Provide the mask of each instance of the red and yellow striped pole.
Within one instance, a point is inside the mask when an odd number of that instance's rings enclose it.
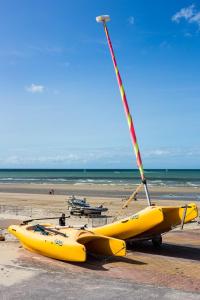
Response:
[[[149,205],[151,205],[150,197],[149,194],[147,186],[146,178],[145,178],[143,166],[139,148],[133,122],[132,117],[130,113],[129,107],[126,96],[121,77],[119,71],[114,53],[114,52],[111,41],[106,24],[106,22],[110,20],[110,17],[106,15],[102,15],[104,16],[98,16],[96,19],[97,22],[102,22],[104,27],[105,32],[113,63],[118,83],[121,96],[127,120],[130,132],[130,134],[134,150],[136,157],[136,159],[140,174],[144,186],[147,199]]]

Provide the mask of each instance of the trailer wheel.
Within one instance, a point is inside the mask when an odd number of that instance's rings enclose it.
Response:
[[[154,247],[154,248],[159,249],[161,248],[162,244],[162,236],[160,235],[158,236],[157,236],[152,239],[152,243]]]

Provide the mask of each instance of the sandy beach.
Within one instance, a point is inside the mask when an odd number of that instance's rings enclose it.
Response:
[[[68,208],[67,201],[69,196],[73,195],[87,198],[88,202],[95,206],[99,205],[103,205],[109,209],[109,217],[113,218],[130,215],[144,208],[147,204],[143,190],[138,195],[138,200],[130,203],[128,208],[123,210],[121,209],[127,198],[131,195],[134,190],[135,186],[127,185],[116,185],[112,186],[108,185],[92,184],[43,184],[0,184],[0,215],[4,220],[6,215],[15,219],[20,217],[25,218],[37,218],[51,216],[57,216],[63,212],[68,213],[67,208]],[[190,202],[195,202],[200,209],[200,201],[190,200],[191,193],[197,200],[200,193],[200,188],[195,188],[161,187],[150,187],[150,191],[152,202],[158,205],[182,205],[187,204]],[[49,195],[49,190],[53,188],[56,193],[53,195]],[[182,200],[177,200],[176,198],[177,194],[181,198],[182,194]],[[74,223],[73,217],[70,221]],[[167,197],[162,198],[163,194]]]
[[[114,299],[117,292],[119,300],[125,292],[127,299],[132,299],[132,288],[136,291],[136,299],[150,299],[175,297],[172,299],[200,299],[200,226],[197,222],[185,225],[184,231],[178,229],[165,235],[163,239],[163,245],[161,250],[155,250],[149,242],[142,244],[135,244],[133,248],[128,250],[127,256],[121,259],[113,258],[108,259],[89,257],[87,263],[81,264],[66,263],[50,259],[24,250],[16,239],[6,234],[6,242],[0,242],[0,273],[0,293],[1,299],[21,299],[28,295],[34,300],[40,293],[40,299],[44,299],[51,294],[50,299],[56,296],[53,287],[57,286],[61,298],[65,292],[69,294],[71,300],[80,297],[79,286],[81,285],[84,291],[83,299],[90,297],[97,299],[102,299],[102,295],[110,299]],[[10,224],[19,223],[24,219],[51,216],[58,216],[63,212],[68,213],[66,201],[69,195],[73,194],[87,198],[88,202],[95,205],[103,205],[109,208],[110,222],[114,218],[132,214],[145,207],[146,203],[143,192],[137,201],[132,201],[126,210],[121,210],[124,200],[132,191],[132,186],[112,186],[89,184],[80,185],[24,184],[6,184],[0,186],[0,229],[6,229]],[[160,194],[184,194],[184,199],[190,194],[199,193],[199,189],[186,188],[182,189],[154,187],[151,191],[153,202],[159,205],[183,205],[190,202],[185,200],[158,199]],[[72,217],[67,221],[71,224],[92,224],[90,219],[83,217]],[[41,293],[38,283],[38,276],[42,278],[46,293]],[[49,195],[48,192],[53,187],[56,195]],[[103,294],[98,294],[99,289],[104,289]],[[196,201],[196,202],[200,210],[200,202]],[[66,286],[61,289],[61,283]],[[93,281],[92,287],[88,282]],[[47,283],[51,282],[52,289]],[[153,195],[157,196],[155,201]],[[27,287],[22,289],[23,285]]]

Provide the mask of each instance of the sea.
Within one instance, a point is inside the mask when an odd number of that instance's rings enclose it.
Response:
[[[0,169],[0,184],[21,183],[31,183],[29,184],[38,183],[43,184],[47,183],[72,184],[78,185],[85,184],[121,185],[138,184],[140,181],[140,176],[138,170],[132,169]],[[175,186],[179,187],[183,186],[196,188],[200,187],[200,169],[148,169],[144,172],[150,186]]]

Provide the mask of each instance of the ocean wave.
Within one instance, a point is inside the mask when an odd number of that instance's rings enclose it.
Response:
[[[7,178],[0,178],[0,182],[3,181],[14,181],[12,182],[17,181],[38,181],[42,179],[37,178],[17,178],[13,177],[15,178],[9,177]]]
[[[167,182],[160,180],[150,180],[148,183],[149,186],[167,186]]]
[[[198,183],[194,182],[196,183],[190,182],[186,182],[187,185],[192,187],[196,188],[200,186],[200,182]]]
[[[43,184],[47,183],[82,184],[88,184],[117,185],[136,185],[141,182],[140,178],[135,176],[136,172],[126,171],[128,172],[115,170],[103,173],[105,171],[97,172],[99,171],[92,172],[88,171],[86,175],[82,176],[80,171],[69,171],[65,171],[65,173],[59,170],[59,174],[53,171],[46,171],[43,173],[40,171],[11,171],[4,171],[6,172],[0,171],[0,184],[16,183],[38,183]],[[188,173],[183,177],[182,173],[182,178],[177,175],[176,178],[172,178],[173,173],[169,176],[164,178],[160,171],[153,171],[149,170],[148,173],[155,173],[159,176],[149,176],[148,185],[153,187],[158,186],[163,187],[167,186],[174,187],[188,187],[196,189],[200,187],[200,170],[199,173],[199,177],[196,175]]]

